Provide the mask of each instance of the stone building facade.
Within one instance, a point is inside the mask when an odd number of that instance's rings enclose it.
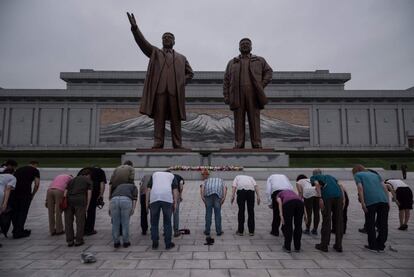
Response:
[[[265,90],[270,102],[262,112],[261,123],[263,147],[281,150],[309,149],[340,150],[401,150],[414,145],[414,88],[403,90],[344,90],[344,84],[352,78],[350,73],[331,73],[327,70],[317,70],[312,72],[274,72],[272,82]],[[83,68],[79,72],[62,72],[59,77],[67,83],[67,89],[0,89],[0,145],[2,149],[130,149],[152,147],[153,120],[139,114],[138,109],[146,72],[128,71],[97,71]],[[222,93],[223,72],[195,72],[194,80],[186,87],[186,96],[187,121],[183,122],[183,143],[186,148],[204,149],[231,148],[233,143],[233,114],[224,103]],[[167,137],[166,142],[170,148],[170,141]],[[247,141],[246,146],[251,147]]]

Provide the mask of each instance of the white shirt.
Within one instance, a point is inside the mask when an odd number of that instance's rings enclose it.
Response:
[[[234,180],[233,183],[232,187],[236,187],[238,191],[239,190],[255,190],[255,186],[257,185],[255,181],[251,176],[243,175],[237,175]]]
[[[150,203],[152,203],[158,201],[162,201],[170,203],[173,203],[172,186],[173,181],[175,176],[171,173],[167,172],[155,172],[152,176],[152,185],[150,193]]]
[[[402,181],[403,180],[395,179],[390,179],[385,182],[389,184],[394,188],[392,189],[396,190],[401,187],[407,187],[409,186]]]
[[[306,199],[316,196],[317,196],[316,188],[311,185],[310,180],[311,179],[302,179],[296,182],[302,187],[303,191],[303,197]]]
[[[11,186],[14,189],[16,185],[16,178],[11,174],[0,174],[0,205],[2,205],[4,196],[4,193],[7,186]]]
[[[267,180],[266,189],[266,193],[269,204],[273,203],[272,202],[271,197],[272,193],[278,190],[292,190],[293,192],[293,187],[289,180],[285,175],[281,174],[272,174],[274,175],[269,176]]]

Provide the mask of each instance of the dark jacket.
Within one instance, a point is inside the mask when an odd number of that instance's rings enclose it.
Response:
[[[249,71],[251,80],[255,89],[255,93],[259,109],[263,109],[268,101],[266,96],[264,92],[264,89],[271,80],[273,71],[271,67],[267,63],[264,58],[255,55],[251,55],[249,65]],[[223,93],[225,102],[229,104],[231,110],[237,110],[240,106],[240,75],[241,67],[240,56],[238,56],[229,61],[225,72],[223,88]]]

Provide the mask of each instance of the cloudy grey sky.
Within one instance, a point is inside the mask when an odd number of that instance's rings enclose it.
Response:
[[[58,78],[61,71],[79,71],[82,67],[98,70],[145,70],[149,59],[140,52],[132,37],[125,11],[134,12],[140,28],[148,40],[155,45],[161,46],[161,34],[166,31],[174,32],[176,39],[175,49],[186,56],[194,70],[224,70],[227,61],[238,53],[238,40],[243,37],[250,37],[253,42],[253,53],[264,57],[275,71],[312,71],[318,69],[328,69],[332,72],[350,72],[353,78],[346,84],[346,89],[404,89],[414,86],[414,1],[409,0],[246,0],[52,0],[0,0],[0,86],[4,88],[65,88],[65,83]]]

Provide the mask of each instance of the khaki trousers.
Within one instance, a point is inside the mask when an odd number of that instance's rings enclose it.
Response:
[[[61,233],[63,230],[62,214],[62,210],[60,208],[60,204],[62,201],[64,193],[63,191],[56,189],[48,189],[46,198],[48,207],[49,227],[49,231],[51,235],[54,233]]]

